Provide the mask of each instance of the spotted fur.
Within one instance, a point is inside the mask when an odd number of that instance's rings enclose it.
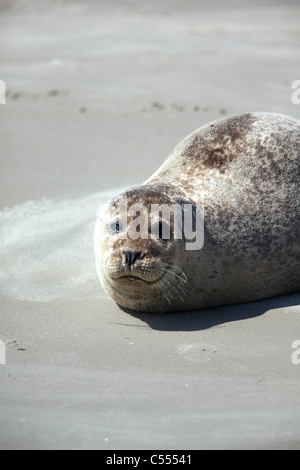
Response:
[[[188,282],[180,288],[184,291],[179,297],[170,291],[168,299],[164,294],[164,283],[155,292],[145,285],[132,284],[127,290],[115,284],[112,293],[109,280],[103,281],[107,268],[98,266],[104,287],[120,305],[136,310],[147,311],[182,311],[255,300],[300,290],[300,122],[287,116],[268,113],[250,113],[220,120],[209,124],[192,133],[177,146],[159,170],[142,186],[128,191],[126,196],[132,201],[143,201],[148,205],[155,203],[191,202],[203,205],[205,214],[205,246],[200,252],[186,252],[182,243],[173,240],[165,247],[159,240],[113,241],[107,237],[105,225],[95,233],[96,259],[97,255],[97,242],[111,250],[109,259],[112,264],[117,258],[121,264],[124,247],[141,251],[144,256],[144,272],[153,272],[162,261],[167,259],[170,267],[174,264],[186,277]]]

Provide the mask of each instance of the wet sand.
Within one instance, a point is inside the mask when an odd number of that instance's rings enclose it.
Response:
[[[0,5],[0,77],[7,85],[7,105],[0,105],[0,239],[0,339],[6,342],[7,364],[0,367],[0,449],[7,449],[77,449],[300,448],[300,367],[292,364],[292,343],[299,338],[300,293],[249,304],[181,314],[154,315],[124,313],[108,298],[99,285],[94,265],[93,244],[93,226],[98,205],[124,188],[143,182],[156,170],[179,141],[197,127],[223,116],[250,111],[280,112],[300,119],[300,106],[293,105],[291,83],[299,77],[300,34],[299,29],[299,6],[297,1],[236,2],[174,2],[100,1],[12,1]]]

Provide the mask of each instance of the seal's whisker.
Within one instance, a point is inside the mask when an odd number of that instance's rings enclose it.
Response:
[[[161,266],[157,266],[155,270],[153,271],[155,274],[159,274],[163,275],[164,274],[164,277],[168,278],[176,284],[179,282],[183,283],[181,284],[186,284],[186,277],[184,273],[182,271],[179,275],[175,272],[173,272],[172,268],[168,267],[168,271],[165,271],[164,273],[163,267],[163,265],[159,265]],[[183,288],[180,286],[179,286],[179,287]]]
[[[170,279],[168,280],[167,281],[167,285],[171,291],[172,291],[177,295],[178,295],[181,300],[184,301],[183,297],[181,296],[179,290],[178,292],[178,288],[181,289],[181,292],[184,296],[185,294],[185,292],[184,292],[182,287],[175,282],[175,284],[173,283],[174,279]]]
[[[186,296],[186,292],[181,285],[176,282],[176,280],[172,279],[171,280],[170,278],[169,283],[172,285],[173,289],[179,289],[182,294],[182,295]],[[179,294],[177,290],[175,291]]]
[[[169,288],[170,286],[168,281],[167,284],[168,285],[163,284],[162,280],[158,280],[156,284],[152,285],[152,288],[156,290],[161,290],[163,294],[166,298],[169,304],[170,305],[171,305],[171,301],[169,297],[174,300],[172,293]],[[158,267],[152,271],[158,275],[163,274],[163,270]]]
[[[174,269],[179,271],[180,273],[184,273],[183,272],[182,268],[173,264],[170,264],[162,262],[161,264],[160,262],[160,265],[165,267],[166,266],[170,269]]]
[[[168,267],[168,271],[173,273],[178,279],[182,284],[186,284],[188,281],[188,280],[183,270],[176,266],[171,265],[173,266],[168,265],[165,263],[161,263],[161,266],[165,266]],[[176,273],[176,269],[179,273],[180,274]]]
[[[185,275],[183,274],[185,273],[178,274],[173,272],[173,273],[177,280],[181,282],[181,284],[185,285],[187,284],[187,280]],[[171,269],[170,272],[172,272]]]
[[[169,281],[175,285],[184,292],[183,286],[178,283],[183,281],[175,274],[173,273],[166,273],[165,276]]]
[[[183,297],[186,296],[186,293],[182,286],[179,282],[183,282],[182,281],[176,273],[166,271],[164,275],[165,282],[163,286],[163,284],[162,280],[161,280],[157,282],[158,286],[162,288],[163,292],[166,289],[173,299],[173,297],[171,293],[172,292],[180,297],[181,300],[184,301]],[[153,271],[158,275],[163,274],[163,270],[162,270],[161,266],[157,266],[155,270]]]
[[[171,299],[175,299],[174,298],[168,288],[165,287],[167,286],[164,286],[161,280],[159,282],[158,280],[158,285],[161,285],[163,294],[166,298],[169,304],[170,305],[171,305],[171,301],[167,294],[168,293],[170,295]]]

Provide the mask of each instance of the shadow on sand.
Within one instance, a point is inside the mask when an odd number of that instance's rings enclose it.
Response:
[[[133,317],[138,319],[148,324],[153,330],[170,331],[193,331],[204,330],[222,324],[229,322],[245,320],[250,318],[254,318],[262,315],[268,311],[296,306],[300,305],[300,293],[293,294],[245,304],[234,305],[210,309],[188,312],[159,314],[155,313],[140,313],[122,308],[122,310]],[[126,325],[129,326],[137,326],[135,325]]]

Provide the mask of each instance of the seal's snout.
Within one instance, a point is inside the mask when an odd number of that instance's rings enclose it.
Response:
[[[141,252],[139,251],[134,251],[126,250],[128,251],[124,251],[123,253],[125,257],[125,264],[127,267],[131,267],[140,257],[141,256]]]

